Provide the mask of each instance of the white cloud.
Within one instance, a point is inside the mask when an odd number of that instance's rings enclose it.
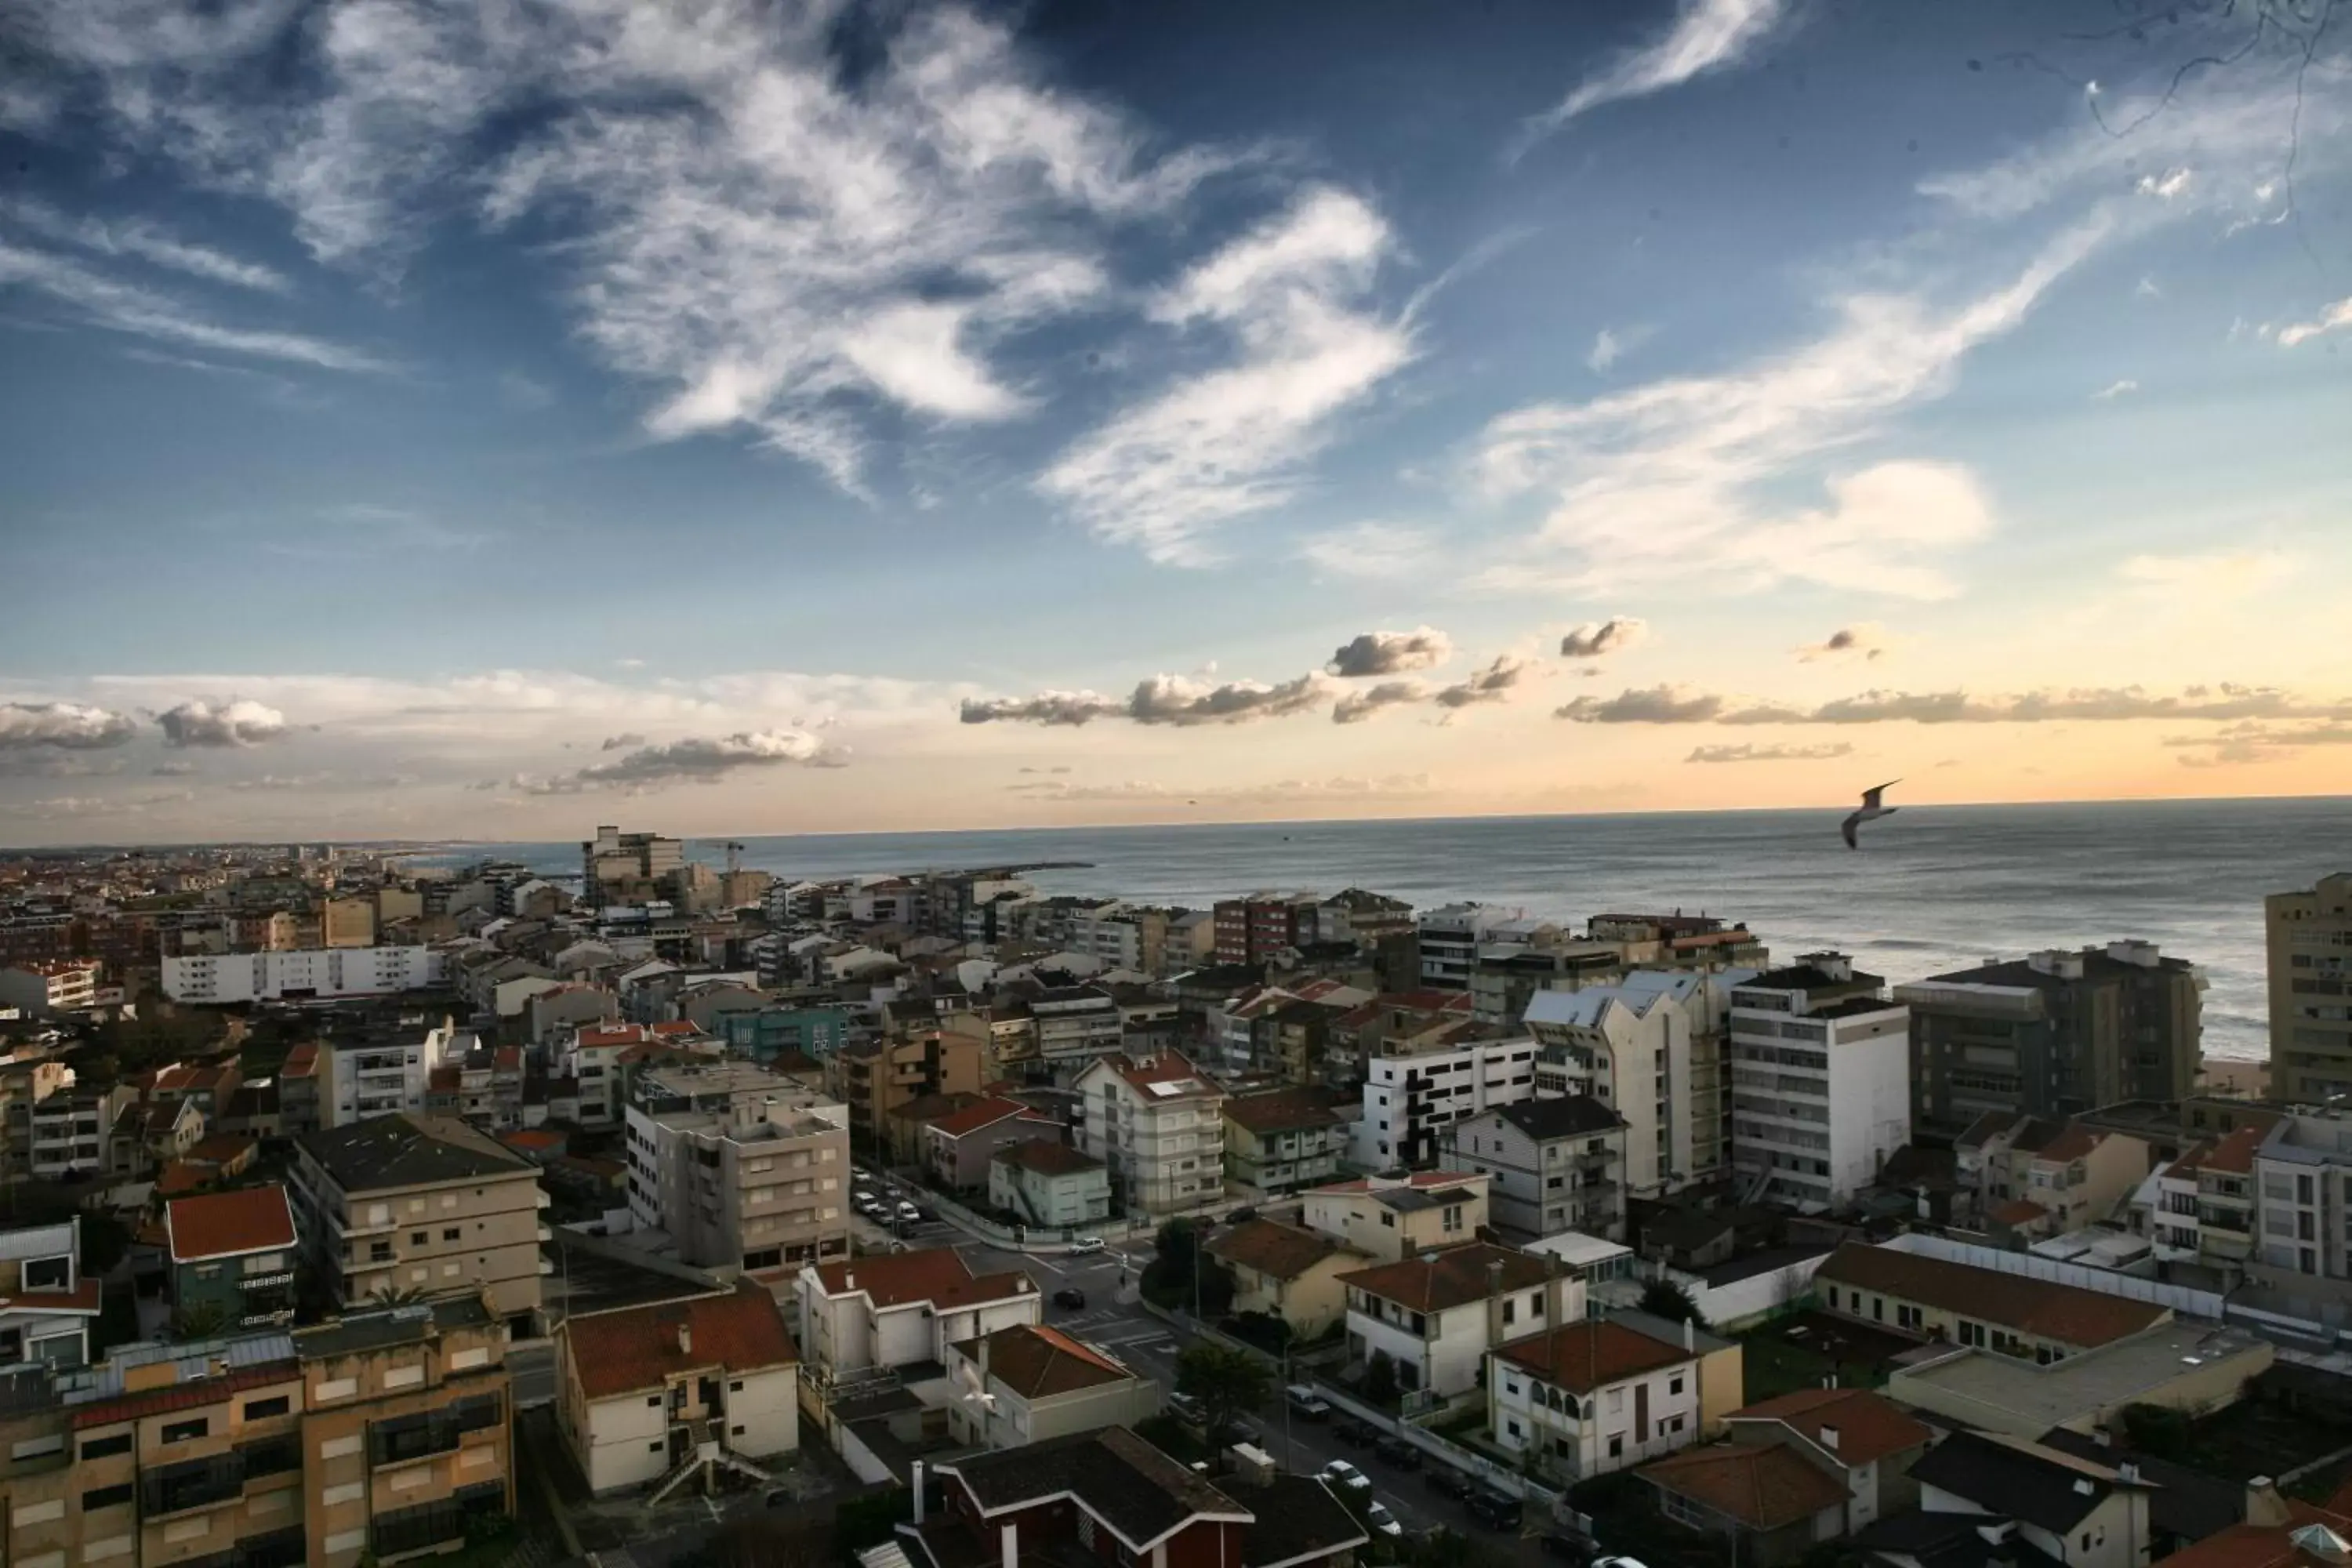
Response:
[[[2017,327],[2054,281],[2081,261],[2101,237],[2098,224],[2070,228],[2005,285],[1941,309],[1915,295],[1867,294],[1843,300],[1835,327],[1818,339],[1741,370],[1659,381],[1579,404],[1538,404],[1496,418],[1483,433],[1475,465],[1489,495],[1551,491],[1552,510],[1524,557],[1479,579],[1503,592],[1602,591],[1622,584],[1710,577],[1755,589],[1790,579],[1927,599],[1950,594],[1952,584],[1932,559],[1983,536],[1993,525],[1988,502],[1966,470],[1933,462],[1889,461],[1828,479],[1831,506],[1792,515],[1768,510],[1755,492],[1883,430],[1896,413],[1946,393],[1969,351]]]
[[[2135,379],[2122,378],[2112,382],[2092,395],[2094,401],[2110,401],[2137,392],[2140,385]]]
[[[123,744],[134,737],[138,724],[130,715],[100,707],[60,701],[0,703],[0,750],[39,746],[76,750],[102,749]]]
[[[1376,631],[1360,635],[1337,648],[1326,667],[1329,673],[1345,678],[1364,678],[1428,668],[1446,661],[1454,651],[1450,637],[1436,628],[1423,626],[1411,632]]]
[[[2170,201],[2185,194],[2189,189],[2193,178],[2193,172],[2186,167],[2176,167],[2159,174],[2142,175],[2134,188],[2140,194],[2149,195],[2164,201]]]
[[[1615,364],[1624,351],[1624,346],[1613,330],[1604,327],[1597,334],[1585,360],[1588,368],[1597,374],[1604,374]]]
[[[1962,689],[1917,693],[1875,689],[1806,709],[1781,703],[1743,700],[1674,686],[1626,689],[1613,699],[1580,697],[1557,710],[1555,717],[1587,724],[1863,725],[1895,722],[1972,724],[2126,721],[2142,720],[2247,721],[2339,721],[2352,718],[2352,702],[2312,700],[2279,689],[2223,683],[2217,687],[2193,686],[2173,694],[2156,694],[2138,687],[2048,689],[2012,695],[1974,696]]]
[[[143,219],[111,220],[67,215],[50,205],[26,196],[0,201],[0,217],[54,243],[68,244],[100,255],[134,259],[206,281],[281,295],[290,290],[290,281],[279,271],[174,236],[161,226]]]
[[[2119,569],[2121,578],[2143,590],[2168,596],[2220,599],[2244,597],[2283,580],[2295,565],[2292,557],[2279,551],[2257,551],[2168,555],[2141,554],[2126,559]]]
[[[2313,320],[2291,323],[2279,329],[2275,334],[2275,341],[2283,347],[2294,347],[2306,341],[2330,331],[2352,326],[2352,297],[2347,297],[2325,307]]]
[[[257,701],[240,698],[218,703],[197,700],[183,702],[155,716],[168,744],[173,747],[234,748],[266,742],[285,737],[289,729],[284,713]]]
[[[1789,12],[1786,0],[1685,0],[1674,24],[1662,37],[1618,55],[1543,114],[1531,118],[1522,130],[1520,149],[1558,129],[1578,116],[1606,104],[1646,96],[1681,85],[1703,75],[1740,66],[1769,38]]]
[[[1215,558],[1209,535],[1233,519],[1277,506],[1297,491],[1298,467],[1329,439],[1332,416],[1360,400],[1413,356],[1410,329],[1360,308],[1391,238],[1381,216],[1357,195],[1322,187],[1192,268],[1156,302],[1154,317],[1174,327],[1212,326],[1229,335],[1237,352],[1232,363],[1181,380],[1069,446],[1039,479],[1042,491],[1069,506],[1100,538],[1138,545],[1163,564],[1202,564]]]
[[[1366,522],[1309,535],[1297,547],[1297,555],[1326,575],[1370,581],[1409,581],[1422,576],[1439,565],[1440,556],[1437,536],[1428,530],[1378,522]]]
[[[1646,621],[1639,617],[1620,616],[1602,622],[1581,622],[1562,637],[1559,653],[1564,658],[1581,660],[1603,658],[1611,654],[1627,651],[1647,640],[1650,629]]]
[[[1089,691],[1050,690],[1022,699],[964,698],[958,709],[961,723],[1023,722],[1051,726],[1082,726],[1097,719],[1124,718],[1139,724],[1180,726],[1223,725],[1291,716],[1319,706],[1343,689],[1320,669],[1275,685],[1243,679],[1214,685],[1185,676],[1162,673],[1143,679],[1125,700]]]

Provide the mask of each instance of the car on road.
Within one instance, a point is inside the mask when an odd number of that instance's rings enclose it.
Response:
[[[1371,1531],[1392,1539],[1401,1537],[1403,1532],[1402,1525],[1383,1503],[1373,1500],[1366,1509],[1365,1522]]]
[[[1071,1310],[1082,1310],[1087,1304],[1087,1298],[1083,1290],[1074,1287],[1065,1287],[1055,1292],[1051,1300],[1055,1307]]]
[[[1475,1521],[1491,1530],[1502,1531],[1518,1529],[1523,1514],[1523,1504],[1520,1499],[1481,1486],[1465,1502],[1465,1510]]]
[[[1633,1557],[1621,1555],[1611,1555],[1599,1558],[1591,1563],[1591,1568],[1643,1568],[1643,1564]]]
[[[1370,1479],[1351,1462],[1342,1459],[1335,1459],[1328,1462],[1318,1473],[1318,1478],[1328,1484],[1368,1492],[1371,1487]]]
[[[1101,1237],[1095,1236],[1079,1236],[1070,1242],[1068,1251],[1075,1255],[1090,1255],[1104,1252],[1107,1245]]]
[[[1378,1456],[1401,1468],[1417,1471],[1424,1462],[1422,1451],[1398,1434],[1383,1434],[1375,1438],[1372,1447]]]
[[[1164,1403],[1169,1412],[1186,1423],[1197,1426],[1203,1419],[1204,1409],[1198,1398],[1189,1394],[1175,1392],[1167,1395]]]
[[[1244,1205],[1230,1211],[1224,1217],[1225,1223],[1236,1225],[1256,1219],[1259,1215],[1259,1210],[1252,1205]]]
[[[1376,1435],[1374,1429],[1362,1421],[1351,1417],[1342,1419],[1334,1426],[1333,1434],[1338,1440],[1350,1447],[1362,1447],[1370,1446]]]
[[[1311,1384],[1290,1384],[1285,1388],[1286,1402],[1290,1411],[1306,1420],[1319,1421],[1328,1418],[1332,1407]]]
[[[1477,1483],[1462,1471],[1449,1465],[1441,1464],[1430,1467],[1424,1477],[1424,1484],[1431,1492],[1457,1500],[1466,1500],[1477,1489]]]
[[[895,1216],[900,1224],[911,1224],[919,1222],[922,1216],[917,1206],[911,1203],[902,1200],[896,1205]]]

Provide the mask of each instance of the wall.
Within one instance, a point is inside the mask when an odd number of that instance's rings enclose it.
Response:
[[[2221,1320],[2226,1301],[2221,1295],[2073,1264],[1912,1232],[1895,1237],[1881,1245],[1901,1251],[1916,1253],[2167,1306],[2183,1315]]]

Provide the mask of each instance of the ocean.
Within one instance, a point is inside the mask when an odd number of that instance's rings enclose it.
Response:
[[[1841,812],[1811,810],[746,837],[743,864],[792,879],[1058,860],[1087,865],[1032,874],[1043,891],[1098,893],[1195,907],[1256,889],[1371,889],[1424,906],[1470,899],[1578,923],[1599,912],[1681,910],[1743,920],[1781,959],[1832,947],[1853,954],[1860,966],[1898,984],[1994,957],[2139,937],[2206,970],[2205,1048],[2216,1057],[2259,1058],[2268,1055],[2262,898],[2352,866],[2352,797],[2315,799],[1910,807],[1866,826],[1861,852],[1847,851],[1837,835]],[[436,860],[492,854],[553,873],[578,873],[577,843],[476,845]],[[688,854],[719,863],[722,840],[694,839]]]

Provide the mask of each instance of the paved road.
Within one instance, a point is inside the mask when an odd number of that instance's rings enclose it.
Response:
[[[552,1342],[539,1342],[509,1347],[504,1360],[512,1378],[512,1396],[519,1410],[552,1403],[555,1394],[556,1371]]]

